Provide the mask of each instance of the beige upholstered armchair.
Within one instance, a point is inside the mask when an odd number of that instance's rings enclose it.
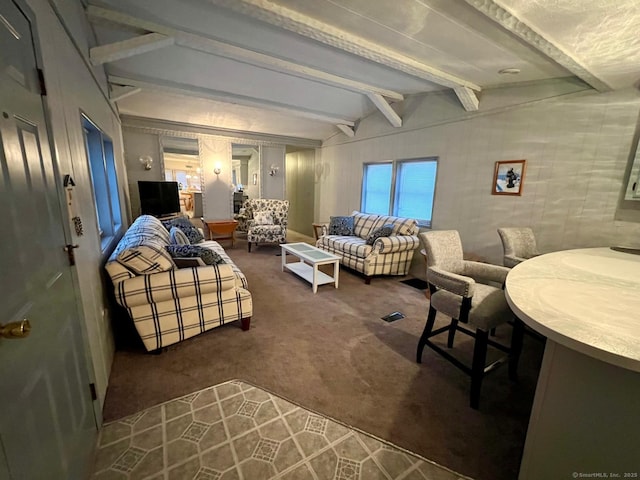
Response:
[[[286,243],[286,237],[288,220],[289,204],[289,200],[267,199],[247,199],[244,204],[244,213],[246,220],[248,251],[251,252],[251,244],[266,243]]]
[[[421,364],[424,345],[428,346],[466,373],[471,376],[470,404],[472,408],[478,409],[481,384],[484,376],[503,360],[486,365],[487,346],[492,346],[510,354],[509,376],[515,380],[517,363],[521,349],[524,325],[516,318],[510,347],[501,344],[489,339],[489,332],[496,327],[515,318],[508,305],[502,288],[509,270],[505,267],[472,261],[464,260],[461,241],[457,230],[423,232],[418,235],[425,246],[427,257],[427,279],[431,293],[428,319],[417,347],[417,362]],[[432,336],[448,332],[447,348],[453,348],[455,332],[460,331],[475,338],[473,358],[470,368],[431,340]],[[437,312],[451,318],[450,324],[434,330],[435,321]],[[473,329],[467,329],[459,324],[467,324]]]
[[[527,259],[540,255],[537,249],[535,236],[531,228],[521,227],[512,227],[508,228],[498,228],[498,233],[502,241],[504,252],[503,264],[507,267],[511,268]]]

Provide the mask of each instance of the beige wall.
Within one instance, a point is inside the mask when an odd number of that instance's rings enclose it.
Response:
[[[315,193],[314,176],[315,150],[303,150],[286,154],[286,197],[290,202],[290,207],[288,229],[313,237],[313,233],[312,224],[314,216],[314,191]]]
[[[497,263],[502,261],[502,249],[496,229],[501,226],[532,226],[542,251],[620,244],[640,246],[640,223],[614,221],[640,107],[640,93],[634,89],[598,95],[576,82],[552,81],[536,85],[490,90],[482,92],[479,113],[464,112],[453,95],[447,92],[414,97],[405,101],[402,128],[394,129],[377,112],[362,121],[353,140],[340,134],[327,141],[320,150],[316,167],[322,176],[316,187],[316,220],[327,221],[330,215],[347,214],[360,208],[362,163],[437,155],[439,162],[433,220],[433,229],[456,229],[460,231],[465,250]],[[509,197],[490,195],[495,161],[526,158],[527,167],[522,196]]]

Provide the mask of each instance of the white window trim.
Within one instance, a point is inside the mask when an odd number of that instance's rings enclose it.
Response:
[[[434,183],[434,187],[431,216],[433,219],[433,213],[435,206],[435,200],[438,174],[439,170],[439,157],[435,156],[428,156],[424,157],[420,157],[406,159],[388,160],[377,162],[369,162],[363,163],[363,170],[361,183],[360,208],[362,209],[363,205],[364,187],[364,182],[367,166],[373,165],[392,164],[391,184],[389,204],[389,213],[386,215],[394,216],[396,183],[397,183],[397,173],[400,164],[415,162],[436,162],[436,177]],[[432,224],[432,220],[420,219],[416,219],[420,228],[431,228]]]

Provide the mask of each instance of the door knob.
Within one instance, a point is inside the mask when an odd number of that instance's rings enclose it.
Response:
[[[30,334],[31,328],[30,322],[26,319],[21,320],[23,321],[15,322],[11,322],[5,325],[0,325],[0,337],[10,339],[15,339],[27,337]]]

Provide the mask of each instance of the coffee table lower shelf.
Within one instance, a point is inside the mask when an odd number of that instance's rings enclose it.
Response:
[[[293,262],[285,264],[285,268],[296,274],[307,281],[313,285],[314,284],[313,271],[313,267],[303,262]],[[316,277],[315,286],[319,285],[330,284],[335,283],[335,279],[321,271],[317,270]]]

